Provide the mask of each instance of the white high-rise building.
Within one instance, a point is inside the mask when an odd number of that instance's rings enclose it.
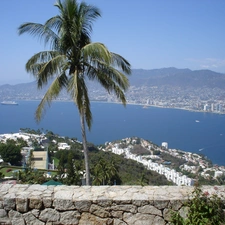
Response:
[[[208,111],[209,109],[209,105],[207,104],[205,104],[203,109],[204,111]]]
[[[214,109],[214,104],[212,102],[211,106],[211,110],[213,113]]]
[[[166,149],[168,149],[168,143],[166,142],[162,142],[162,145],[160,145]]]

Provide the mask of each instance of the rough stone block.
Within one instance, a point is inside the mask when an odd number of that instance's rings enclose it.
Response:
[[[12,186],[13,188],[13,184],[4,184],[0,185],[0,193],[8,192],[9,190],[9,188],[10,190]]]
[[[89,212],[91,205],[91,201],[78,201],[74,203],[77,210],[81,212]]]
[[[167,200],[158,200],[154,201],[154,206],[158,209],[163,209],[168,207],[169,201]]]
[[[11,221],[9,219],[1,218],[0,219],[0,224],[3,225],[12,225]]]
[[[25,222],[21,213],[18,212],[13,210],[10,210],[9,213],[9,217],[12,224],[13,225],[25,225]]]
[[[128,224],[119,219],[114,219],[113,224],[114,225],[126,225]]]
[[[3,218],[8,217],[7,214],[6,210],[4,209],[0,209],[0,218]]]
[[[157,225],[153,223],[155,216],[156,215],[152,215],[137,213],[134,214],[130,213],[124,213],[123,217],[123,221],[127,223],[127,224],[144,225]]]
[[[74,225],[79,224],[80,214],[78,211],[66,211],[68,212],[64,212],[60,213],[60,223],[65,225],[68,224],[72,224]]]
[[[90,213],[91,213],[99,217],[104,218],[110,217],[110,213],[106,211],[103,207],[93,204],[92,204],[90,209]]]
[[[30,191],[32,193],[39,192],[43,193],[44,191],[48,189],[48,186],[46,185],[32,184],[33,185],[29,185],[27,189],[27,191]]]
[[[169,209],[165,208],[163,211],[163,217],[165,221],[171,221],[171,209]]]
[[[42,203],[43,205],[42,200],[40,196],[34,196],[30,198],[29,201],[29,207],[32,209],[41,209],[42,207]]]
[[[45,225],[45,223],[36,218],[31,212],[30,212],[23,214],[23,216],[26,222],[26,224],[33,225]]]
[[[162,217],[156,216],[154,219],[152,224],[157,225],[165,225],[166,223]]]
[[[122,205],[116,205],[111,207],[112,210],[117,211],[122,211],[126,212],[137,213],[137,207],[133,205],[129,204],[123,204],[125,205],[120,204]]]
[[[101,199],[103,200],[96,199],[98,200],[94,200],[93,203],[105,208],[108,207],[110,207],[112,204],[113,203],[112,200],[108,199],[103,199],[105,200]]]
[[[16,199],[16,208],[18,212],[27,212],[28,210],[28,200],[27,198],[19,197],[17,198]]]
[[[73,191],[68,190],[70,191],[62,190],[64,191],[58,191],[54,194],[54,198],[53,205],[55,208],[55,209],[62,210],[70,210],[75,209],[75,206],[73,202]]]
[[[133,205],[140,206],[148,205],[149,203],[149,201],[145,200],[133,200],[132,203]]]
[[[11,193],[6,195],[5,194],[3,202],[3,206],[5,210],[12,210],[10,209],[14,210],[16,205],[15,193]]]
[[[49,208],[52,207],[52,198],[48,197],[43,197],[43,204],[45,208]]]
[[[54,209],[48,208],[46,210],[45,208],[42,212],[41,210],[40,217],[39,215],[40,220],[47,222],[54,222],[59,221],[60,215],[60,213]]]
[[[79,225],[113,225],[113,220],[108,218],[100,218],[89,213],[82,213],[81,218],[79,222]]]
[[[139,213],[148,214],[156,215],[161,216],[162,216],[162,212],[158,209],[153,206],[149,205],[144,205],[146,206],[139,207],[138,210]]]
[[[112,217],[122,219],[123,215],[123,211],[112,211],[111,214]]]
[[[40,210],[36,209],[34,209],[30,212],[37,218],[38,218],[40,213]]]
[[[147,200],[148,202],[149,196],[145,193],[135,192],[137,193],[133,193],[132,198],[132,199],[143,200],[143,201]]]
[[[180,209],[182,207],[183,203],[182,201],[178,200],[171,200],[169,204],[169,207],[167,208],[170,208],[176,211]]]

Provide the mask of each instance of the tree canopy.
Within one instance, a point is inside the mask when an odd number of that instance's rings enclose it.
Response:
[[[12,165],[20,165],[21,163],[22,158],[21,151],[21,147],[18,145],[13,141],[9,141],[5,143],[0,143],[0,155],[4,162],[7,162],[11,164]]]

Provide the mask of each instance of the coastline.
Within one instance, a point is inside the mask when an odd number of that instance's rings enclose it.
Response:
[[[176,107],[170,107],[166,106],[154,105],[139,103],[135,103],[127,102],[125,106],[126,108],[126,105],[134,105],[141,106],[145,109],[148,109],[149,107],[153,107],[167,109],[172,109],[183,110],[191,112],[208,113],[221,115],[225,115],[225,112],[210,111],[198,110],[184,108]],[[108,104],[119,104],[124,105],[120,102],[114,101],[116,102],[110,101],[111,102],[105,101],[100,101],[93,100],[89,101],[92,103],[92,102]],[[71,100],[61,100],[55,99],[57,100],[53,100],[52,103],[57,102],[74,102]],[[42,100],[32,99],[27,99],[25,100],[16,100],[19,101],[26,101],[26,102],[30,101],[34,101],[37,102]]]
[[[189,113],[190,110],[185,109],[183,110],[159,106],[148,106],[148,109],[144,109],[144,104],[128,102],[125,109],[120,102],[92,101],[92,107],[94,118],[92,129],[88,134],[88,141],[97,145],[101,145],[107,141],[119,140],[126,137],[140,137],[153,142],[159,145],[164,141],[169,143],[170,148],[180,149],[191,152],[202,153],[212,160],[213,163],[221,165],[224,161],[221,155],[224,155],[224,137],[225,133],[223,124],[224,124],[225,117],[217,114],[203,113]],[[27,100],[18,102],[21,104],[15,110],[10,107],[1,106],[1,117],[3,118],[1,126],[1,133],[17,132],[21,128],[28,127],[34,129],[41,129],[50,130],[62,136],[75,137],[81,140],[79,117],[76,107],[72,101],[66,100],[67,101],[58,100],[54,101],[44,117],[38,125],[34,119],[34,114],[40,100]],[[200,120],[200,123],[195,122]],[[198,149],[205,149],[200,151]]]
[[[143,108],[148,109],[146,108],[153,107],[159,108],[172,109],[183,110],[191,112],[208,113],[216,114],[225,115],[225,112],[215,112],[209,111],[197,110],[184,108],[174,107],[169,107],[157,105],[153,105],[140,103],[131,103],[127,102],[126,105],[132,105],[143,106]],[[111,104],[109,103],[114,104],[119,104],[124,105],[120,102],[113,102],[97,101],[90,101],[93,102],[102,103]]]

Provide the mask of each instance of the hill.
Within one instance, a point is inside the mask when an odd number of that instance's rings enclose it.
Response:
[[[170,68],[157,69],[151,70],[147,70],[137,69],[132,71],[132,75],[130,78],[130,82],[132,86],[156,86],[169,85],[173,87],[192,87],[199,88],[204,87],[225,89],[225,75],[220,73],[215,72],[210,70],[197,70],[193,71],[189,69],[177,69],[172,67]]]
[[[105,145],[98,146],[88,143],[90,164],[90,168],[94,185],[180,185],[193,185],[196,179],[201,184],[213,185],[224,184],[224,167],[215,165],[203,155],[174,149],[168,149],[165,147],[159,146],[150,141],[136,137],[130,137],[124,139],[105,143]],[[82,144],[75,138],[62,137],[49,131],[45,134],[39,130],[35,131],[28,128],[21,129],[21,134],[3,135],[0,144],[0,152],[5,163],[1,164],[0,174],[8,175],[12,176],[12,170],[22,169],[24,167],[8,167],[8,160],[11,155],[2,154],[7,152],[8,146],[29,146],[23,154],[29,154],[27,149],[34,151],[39,150],[44,148],[43,143],[48,139],[49,165],[48,169],[51,169],[52,175],[51,179],[55,179],[64,184],[70,185],[75,184],[81,184],[81,179],[84,174],[84,157],[82,151]],[[33,170],[21,172],[20,177],[21,183],[43,183],[48,180],[48,176],[44,176],[44,173],[48,171],[46,168],[40,168],[38,174]],[[59,143],[67,143],[69,150],[59,149]],[[33,164],[27,162],[27,169],[31,168]],[[11,161],[12,165],[18,164],[18,160],[15,162]],[[29,141],[25,141],[28,137],[33,137]],[[24,156],[23,160],[29,158]]]
[[[166,68],[149,70],[137,69],[132,69],[132,74],[129,78],[130,83],[130,87],[126,94],[127,99],[127,103],[158,106],[162,107],[179,108],[191,110],[206,111],[221,113],[225,113],[225,106],[224,102],[225,94],[225,75],[209,70],[197,70],[193,71],[189,69],[179,69],[171,67],[172,68]],[[47,89],[47,86],[40,90],[37,89],[35,81],[30,83],[26,83],[14,85],[4,85],[0,86],[0,101],[7,100],[40,100],[43,96]],[[91,101],[98,101],[117,102],[116,96],[107,93],[100,85],[95,82],[89,81],[87,79],[87,84]],[[66,101],[71,100],[64,89],[61,93],[57,100],[62,100]]]
[[[193,71],[189,69],[179,69],[172,67],[168,68],[156,69],[149,70],[139,69],[133,69],[131,76],[129,76],[130,85],[136,87],[140,87],[147,86],[147,87],[168,85],[175,88],[182,87],[190,87],[199,88],[203,87],[214,88],[219,88],[225,91],[225,74],[219,73],[209,70],[195,70]],[[41,91],[37,89],[36,81],[28,83],[24,83],[13,85],[6,84],[0,86],[0,90],[1,96],[9,95],[7,96],[9,97],[15,96],[13,97],[17,99],[24,97],[22,96],[26,94],[27,98],[36,99],[37,93],[42,93],[48,88],[44,87]],[[95,82],[91,82],[87,81],[90,89],[95,88],[99,86]]]

